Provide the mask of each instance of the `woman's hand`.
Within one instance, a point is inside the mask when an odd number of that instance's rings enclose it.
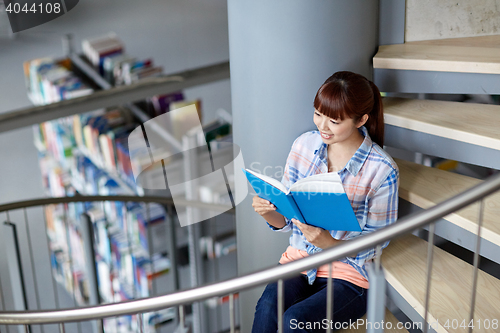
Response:
[[[307,241],[317,247],[322,249],[326,249],[333,246],[338,245],[341,241],[334,239],[331,235],[329,231],[310,225],[301,222],[295,219],[290,220],[299,228],[306,238]]]
[[[276,210],[276,207],[267,200],[263,199],[258,196],[254,196],[252,206],[257,213],[262,216],[263,216],[271,212]]]

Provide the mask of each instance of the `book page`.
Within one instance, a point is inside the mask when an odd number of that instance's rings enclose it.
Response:
[[[344,191],[340,177],[335,171],[331,173],[319,174],[307,177],[300,180],[295,183],[291,186],[290,191],[297,192],[309,192],[332,193],[344,193]]]
[[[281,182],[273,178],[261,174],[248,169],[245,170],[250,173],[256,177],[261,179],[269,184],[287,194],[288,194],[289,191],[287,189]]]

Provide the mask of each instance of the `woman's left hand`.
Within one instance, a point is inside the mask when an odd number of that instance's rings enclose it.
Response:
[[[296,219],[290,220],[299,228],[306,238],[307,241],[317,247],[324,249],[337,245],[342,241],[340,241],[335,239],[331,236],[330,232],[324,229],[320,228],[300,222]]]

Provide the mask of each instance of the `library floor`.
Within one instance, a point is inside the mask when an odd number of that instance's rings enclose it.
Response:
[[[0,31],[0,113],[31,106],[26,94],[22,63],[28,60],[44,57],[63,57],[62,37],[66,34],[73,33],[75,50],[79,52],[82,39],[100,35],[113,31],[123,40],[127,53],[144,59],[150,58],[168,74],[229,60],[227,16],[227,4],[225,0],[204,1],[200,0],[184,0],[139,2],[130,0],[88,0],[82,1],[70,12],[50,22],[17,34],[10,39],[5,31]],[[33,144],[33,136],[31,127],[0,133],[0,203],[4,203],[40,197],[44,196],[36,149]],[[231,96],[229,79],[189,89],[183,91],[187,99],[201,98],[203,111],[203,123],[207,123],[214,119],[216,111],[221,108],[231,112]],[[48,256],[40,251],[34,265],[39,287],[43,286],[51,272],[46,265]],[[42,210],[28,210],[33,234],[39,234],[43,229]],[[236,268],[236,255],[221,259],[220,266],[228,269],[220,271],[220,279],[226,279]],[[53,291],[41,290],[43,308],[54,308]],[[33,271],[28,263],[23,263],[29,291],[33,289]],[[4,253],[0,249],[0,277],[7,273],[7,261]],[[33,239],[33,245],[46,249],[46,242]],[[32,310],[37,308],[31,295],[27,300]],[[5,13],[0,13],[0,22],[5,23]],[[27,250],[24,242],[21,252],[25,254]],[[11,214],[10,219],[22,218]],[[7,220],[2,212],[0,219]],[[21,226],[20,233],[24,235],[25,231]]]

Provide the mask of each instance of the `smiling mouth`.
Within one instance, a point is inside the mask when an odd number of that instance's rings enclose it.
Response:
[[[321,132],[320,133],[323,138],[328,139],[332,137],[332,135],[329,135],[325,133]]]

